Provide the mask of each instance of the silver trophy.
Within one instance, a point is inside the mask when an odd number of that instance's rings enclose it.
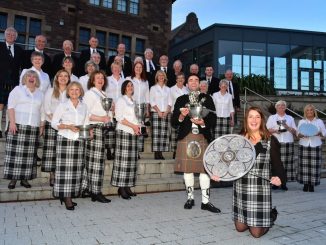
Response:
[[[106,98],[102,98],[101,103],[104,110],[106,111],[107,115],[108,117],[109,115],[109,111],[110,111],[112,106],[113,100],[114,99],[110,98],[104,97]],[[103,125],[106,126],[104,127],[110,128],[109,123],[107,123]]]
[[[186,106],[189,110],[189,116],[192,118],[197,120],[202,119],[207,116],[207,115],[209,112],[209,110],[205,107],[200,104],[196,105],[192,105],[188,104]],[[195,134],[199,134],[199,130],[198,125],[197,125],[193,123],[192,126],[192,133]]]
[[[278,132],[282,133],[280,132],[285,132],[288,130],[285,128],[286,122],[286,120],[278,120],[276,121],[279,127],[278,130]]]
[[[141,135],[147,135],[146,130],[146,126],[144,125],[146,110],[147,106],[146,103],[139,103],[141,104],[135,103],[134,111],[135,111],[136,118],[137,118],[140,129]]]

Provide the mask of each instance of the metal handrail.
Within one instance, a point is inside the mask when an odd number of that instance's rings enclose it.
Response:
[[[325,114],[324,112],[319,110],[320,109],[315,109],[318,113],[323,114],[325,116],[326,116],[326,112]]]

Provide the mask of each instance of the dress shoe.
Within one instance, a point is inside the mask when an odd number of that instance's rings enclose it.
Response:
[[[2,138],[2,131],[0,131],[0,138]]]
[[[310,192],[314,192],[314,186],[310,184],[308,188],[309,193]]]
[[[138,154],[138,160],[141,158],[139,152]]]
[[[38,162],[41,161],[43,160],[38,156],[36,156]]]
[[[111,200],[105,197],[102,193],[97,193],[99,194],[91,194],[91,198],[92,196],[91,200],[94,202],[97,201],[103,203],[107,203],[111,202]]]
[[[15,189],[16,184],[17,180],[11,180],[8,186],[8,189]]]
[[[285,185],[287,184],[283,185],[281,185],[281,189],[285,191],[289,190],[287,189],[289,188]]]
[[[72,201],[71,197],[66,197],[64,198],[60,198],[60,200],[61,206],[64,201],[65,205],[65,206],[67,210],[73,211],[75,208],[76,205],[77,207],[77,203],[72,202]]]
[[[130,196],[137,196],[137,194],[131,191],[130,187],[125,187],[125,189],[126,193]]]
[[[173,159],[177,158],[176,157],[176,152],[173,152]]]
[[[31,188],[31,186],[27,180],[21,180],[20,185],[25,187],[26,188]]]
[[[221,210],[214,206],[212,203],[209,202],[205,204],[203,203],[201,203],[201,208],[202,210],[206,210],[214,213],[220,213],[221,211]]]
[[[127,193],[124,187],[119,187],[118,189],[118,193],[119,197],[121,196],[122,198],[127,200],[131,199],[130,195]]]
[[[158,152],[159,156],[161,160],[165,160],[165,159],[162,154],[162,152]]]
[[[272,189],[274,190],[278,190],[280,188],[278,186],[274,185],[272,185]]]
[[[193,205],[194,207],[195,205],[194,199],[188,199],[184,205],[184,209],[192,209]]]
[[[272,207],[271,213],[271,217],[273,222],[275,222],[277,218],[278,212],[275,206],[273,209]]]
[[[158,160],[160,159],[160,156],[158,152],[154,152],[154,157],[157,161]]]
[[[86,189],[82,191],[81,196],[83,198],[87,198],[91,196],[88,189]]]
[[[308,184],[304,184],[303,191],[305,192],[309,191],[308,190],[309,185]]]
[[[151,127],[151,122],[150,121],[146,121],[144,124],[144,125],[149,127],[150,125]]]
[[[114,156],[111,152],[110,149],[107,149],[107,160],[112,160],[114,159],[113,155]]]

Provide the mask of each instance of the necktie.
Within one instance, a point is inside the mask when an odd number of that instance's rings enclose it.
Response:
[[[9,55],[12,57],[13,57],[11,49],[11,45],[8,46]]]
[[[96,49],[93,49],[93,53],[96,53]]]
[[[167,68],[165,66],[163,69],[166,74],[167,72]]]
[[[209,85],[211,81],[208,77],[207,81],[208,85]]]

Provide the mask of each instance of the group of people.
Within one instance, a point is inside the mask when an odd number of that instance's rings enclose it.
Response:
[[[63,41],[63,52],[54,56],[52,61],[45,53],[46,38],[41,35],[35,38],[35,50],[23,52],[15,43],[18,34],[14,28],[10,27],[5,32],[5,42],[0,44],[0,62],[4,68],[0,72],[0,119],[5,104],[7,105],[6,152],[4,163],[4,178],[9,179],[8,189],[14,189],[18,179],[23,187],[32,188],[28,180],[36,178],[37,149],[39,145],[39,136],[43,135],[41,171],[49,172],[49,185],[53,187],[53,195],[63,201],[68,210],[74,210],[77,204],[71,198],[80,197],[90,197],[94,201],[109,203],[109,199],[102,194],[106,158],[114,161],[110,185],[118,187],[118,195],[127,200],[137,195],[130,189],[136,185],[137,162],[144,147],[144,133],[134,109],[138,105],[145,104],[145,114],[150,120],[141,124],[151,125],[152,139],[152,149],[155,159],[164,159],[163,152],[172,151],[175,159],[175,171],[184,173],[187,198],[184,208],[191,209],[195,205],[194,196],[194,176],[198,173],[201,192],[201,209],[216,213],[222,212],[210,202],[210,180],[219,181],[219,176],[208,176],[203,165],[203,154],[208,144],[218,137],[232,133],[232,128],[237,122],[236,113],[240,109],[239,86],[232,81],[233,74],[231,70],[225,71],[225,79],[220,80],[213,76],[214,71],[212,66],[205,67],[205,77],[199,79],[199,68],[197,64],[190,65],[190,74],[186,79],[180,59],[175,61],[172,70],[168,65],[168,58],[165,54],[160,57],[158,66],[153,61],[153,50],[145,49],[144,58],[137,57],[133,62],[125,54],[125,47],[122,43],[117,46],[117,55],[109,57],[107,63],[103,53],[97,49],[98,41],[96,37],[91,37],[89,41],[90,47],[82,51],[78,59],[72,53],[72,43],[68,40]],[[266,124],[261,108],[251,107],[246,111],[241,134],[254,144],[256,152],[256,159],[253,169],[271,182],[249,174],[233,182],[233,217],[236,229],[242,231],[249,229],[253,236],[259,237],[267,232],[275,219],[272,212],[271,193],[270,183],[287,191],[286,181],[296,180],[296,168],[293,164],[294,147],[292,138],[299,137],[299,162],[297,171],[298,181],[304,185],[303,191],[314,192],[314,186],[320,184],[321,150],[321,137],[326,136],[325,126],[317,116],[315,108],[310,104],[304,108],[304,119],[298,123],[312,123],[320,129],[316,135],[308,137],[298,131],[292,117],[286,114],[286,102],[280,101],[276,103],[277,113],[269,118]],[[209,114],[202,119],[191,118],[189,107],[193,102],[209,108]],[[187,149],[189,142],[198,142],[201,151],[195,157],[188,154]],[[81,127],[86,125],[90,127],[90,140],[81,139],[79,133]],[[102,101],[108,98],[113,101],[111,110],[107,111],[102,105]],[[286,133],[278,130],[280,120],[285,120]]]

